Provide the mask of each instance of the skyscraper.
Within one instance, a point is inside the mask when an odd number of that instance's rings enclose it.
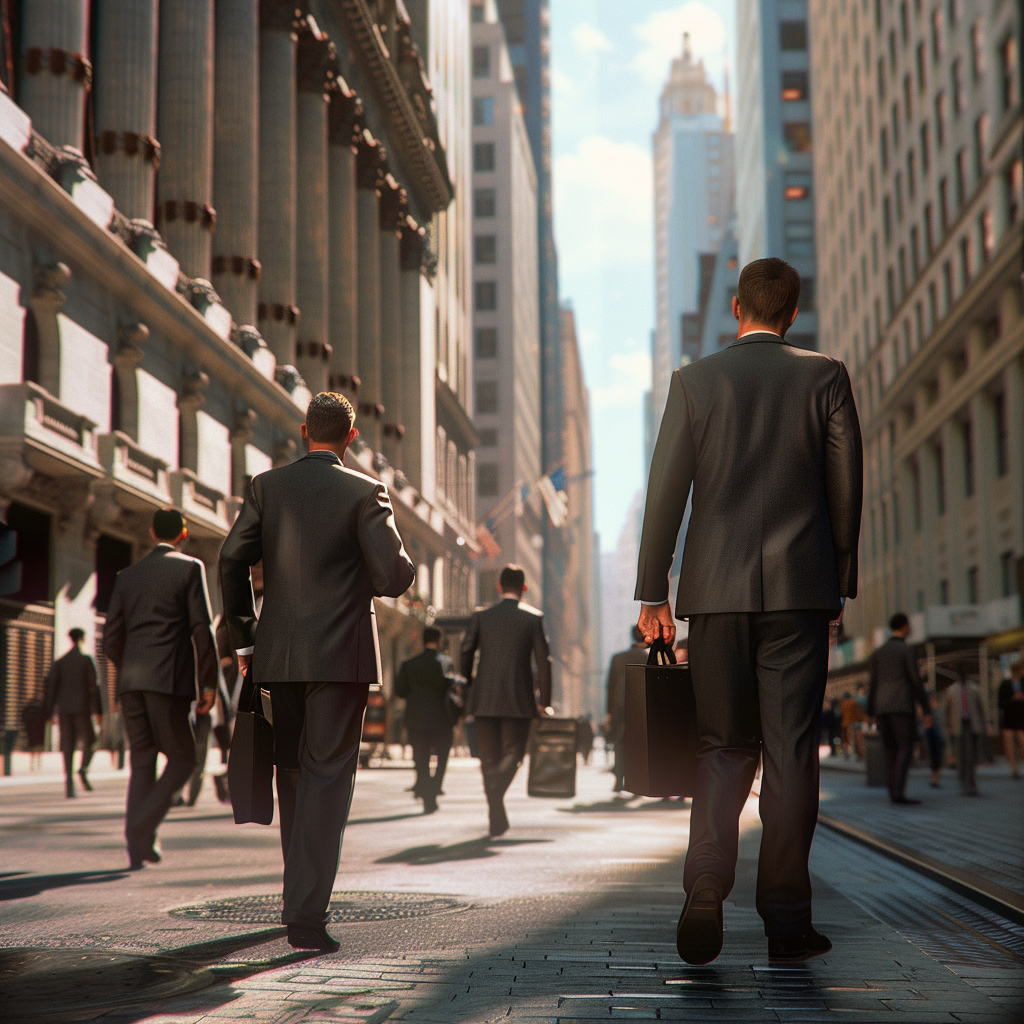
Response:
[[[655,432],[664,408],[671,374],[682,362],[683,315],[698,310],[699,253],[716,253],[733,206],[733,136],[716,110],[717,96],[701,60],[694,61],[687,32],[684,36],[682,56],[674,59],[660,99],[660,121],[653,138],[654,156],[656,303],[656,323],[653,341],[653,376],[652,413]]]
[[[817,348],[816,277],[809,51],[806,0],[738,0],[737,12],[739,53],[736,136],[738,237],[740,265],[768,256],[783,257],[799,271],[802,281],[798,318],[787,334],[788,341],[806,348]]]

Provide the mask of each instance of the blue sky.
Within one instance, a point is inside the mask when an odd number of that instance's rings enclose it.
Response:
[[[604,550],[614,549],[632,495],[643,484],[642,398],[650,383],[650,335],[654,318],[653,217],[651,135],[657,123],[657,101],[672,58],[681,52],[683,30],[690,30],[693,53],[703,58],[716,87],[722,88],[725,63],[734,68],[734,0],[690,0],[684,4],[654,0],[551,0],[552,73],[555,230],[559,256],[560,295],[574,305],[591,403],[595,481],[595,523]]]

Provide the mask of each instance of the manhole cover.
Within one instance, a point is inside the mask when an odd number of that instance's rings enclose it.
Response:
[[[332,894],[328,912],[328,923],[346,923],[409,919],[466,909],[466,904],[452,897],[395,892],[337,891]],[[170,911],[172,915],[198,919],[258,924],[279,924],[281,919],[282,901],[280,895],[248,896],[211,900],[176,908]]]
[[[49,1021],[81,1020],[80,1011],[117,1007],[142,1000],[155,1002],[208,987],[216,980],[209,971],[165,957],[80,949],[49,949],[14,948],[0,950],[0,1004],[4,1021],[39,1020]]]

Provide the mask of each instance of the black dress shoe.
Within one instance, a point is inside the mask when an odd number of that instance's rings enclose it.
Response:
[[[769,963],[797,963],[829,953],[833,948],[829,939],[812,928],[797,937],[769,938]]]
[[[438,804],[436,798],[432,797],[424,797],[424,814],[428,815],[434,813],[438,810]]]
[[[78,774],[84,789],[87,791],[91,792],[94,788],[88,779],[84,769],[78,771]]]
[[[162,858],[162,847],[158,840],[154,840],[151,846],[142,854],[141,859],[146,862],[155,864],[161,862]]]
[[[327,952],[336,952],[340,947],[340,943],[333,938],[327,931],[325,925],[313,925],[287,924],[287,941],[294,948],[320,950]]]
[[[722,885],[718,878],[710,874],[699,876],[688,896],[677,926],[677,950],[682,960],[690,965],[702,965],[712,962],[721,952],[724,934]]]

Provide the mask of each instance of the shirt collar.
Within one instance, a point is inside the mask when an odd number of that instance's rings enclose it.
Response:
[[[307,453],[306,458],[317,459],[325,461],[331,461],[340,466],[342,462],[335,452],[323,449],[318,449]]]

